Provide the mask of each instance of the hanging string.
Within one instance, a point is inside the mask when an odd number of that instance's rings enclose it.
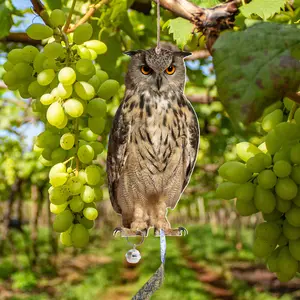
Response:
[[[161,47],[160,44],[160,0],[157,0],[157,45],[155,50],[158,55],[160,54]]]

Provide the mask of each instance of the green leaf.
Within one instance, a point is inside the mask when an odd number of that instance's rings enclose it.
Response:
[[[300,49],[300,34],[299,30],[296,26],[272,23],[261,23],[251,27],[245,31],[235,32],[227,32],[221,35],[214,46],[213,58],[216,74],[218,92],[220,99],[231,118],[235,122],[243,122],[247,124],[259,118],[265,108],[269,105],[281,99],[290,92],[297,92],[300,82],[300,62],[291,55],[291,53],[297,53]]]
[[[13,23],[13,22],[11,14],[11,10],[7,7],[5,3],[1,3],[3,4],[0,4],[0,38],[7,36]]]
[[[62,1],[60,0],[45,0],[45,2],[47,6],[50,10],[59,9],[63,8],[62,7]]]
[[[185,46],[188,41],[192,39],[193,24],[189,22],[189,21],[182,18],[174,18],[176,19],[171,19],[166,22],[163,27],[163,29],[168,28],[168,33],[173,34],[173,38],[176,43],[181,49]]]
[[[263,19],[264,20],[266,20],[273,16],[275,15],[273,14],[279,13],[281,8],[284,8],[286,0],[254,0],[247,4],[239,8],[241,12],[245,17],[249,17],[253,14],[257,15]]]
[[[193,1],[189,1],[203,8],[208,8],[213,7],[221,3],[220,1],[216,0],[191,0]]]

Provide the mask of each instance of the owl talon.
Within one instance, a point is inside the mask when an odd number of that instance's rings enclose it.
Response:
[[[189,235],[188,234],[188,230],[187,229],[183,227],[179,227],[178,229],[180,232],[182,237],[183,236]]]
[[[128,228],[120,227],[116,227],[113,232],[113,236],[116,237],[119,232],[120,234],[120,236],[123,237],[137,237],[141,236],[146,237],[148,235],[148,231],[147,229],[139,230],[133,230]]]
[[[113,231],[113,236],[116,237],[119,232],[121,235],[122,229],[121,227],[116,227]]]
[[[184,227],[180,227],[176,229],[169,228],[171,229],[165,229],[164,232],[165,236],[186,236],[188,233],[187,229],[184,228]],[[155,229],[154,233],[155,237],[159,237],[160,235],[160,229],[156,228]]]

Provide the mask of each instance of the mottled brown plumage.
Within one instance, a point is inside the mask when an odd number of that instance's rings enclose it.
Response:
[[[185,81],[185,69],[183,59],[186,53],[182,52],[173,52],[163,48],[158,56],[153,48],[149,50],[130,53],[132,58],[126,78],[126,90],[124,99],[116,113],[109,141],[107,164],[108,180],[111,202],[115,211],[122,215],[122,235],[134,235],[138,230],[147,232],[152,225],[156,230],[163,229],[167,235],[178,235],[180,232],[171,228],[166,216],[167,208],[174,208],[187,184],[194,166],[198,148],[199,138],[199,130],[197,118],[191,105],[183,93]],[[144,65],[152,71],[146,75],[140,71]],[[165,70],[171,66],[175,66],[175,72],[170,75]]]

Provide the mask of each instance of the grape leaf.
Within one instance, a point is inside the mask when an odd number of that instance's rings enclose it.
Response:
[[[216,74],[218,92],[220,99],[231,118],[235,122],[243,122],[247,124],[259,118],[265,107],[279,100],[288,93],[297,91],[300,83],[300,63],[298,59],[293,57],[291,53],[299,53],[300,47],[300,37],[299,30],[296,26],[273,23],[261,23],[251,27],[244,31],[236,32],[226,32],[219,37],[214,46],[213,58]]]
[[[179,17],[180,18],[171,19],[166,22],[163,27],[163,29],[167,28],[170,30],[168,30],[170,34],[173,34],[173,38],[177,45],[181,48],[183,48],[186,43],[192,38],[193,24],[189,22],[189,21]]]
[[[264,20],[266,20],[273,16],[275,13],[279,13],[281,8],[284,8],[286,0],[254,0],[249,3],[241,7],[240,8],[241,13],[246,17],[250,17],[252,14],[256,14]]]
[[[45,2],[47,6],[50,10],[59,9],[63,8],[62,7],[62,1],[60,0],[45,0]]]
[[[213,7],[221,3],[219,0],[191,0],[193,1],[189,1],[203,8],[208,8]]]
[[[7,7],[5,3],[1,3],[3,4],[0,4],[0,38],[7,36],[13,23],[12,17],[11,14],[11,10]]]

